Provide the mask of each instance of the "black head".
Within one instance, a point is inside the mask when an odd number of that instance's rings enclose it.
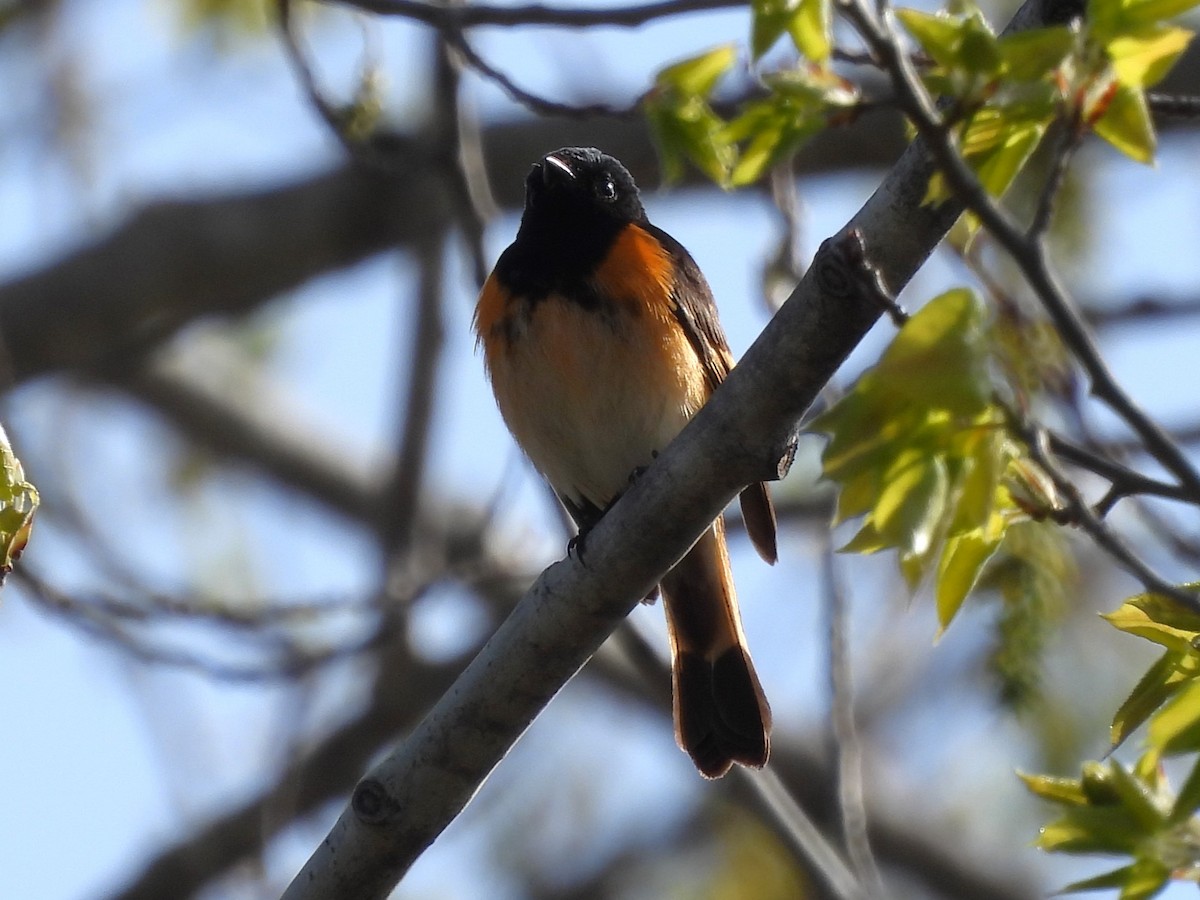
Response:
[[[525,207],[516,239],[497,262],[497,272],[509,287],[528,298],[535,299],[560,291],[581,300],[587,295],[591,272],[602,262],[622,228],[632,223],[646,224],[645,213],[632,177],[619,161],[593,148],[565,148],[552,152],[535,163],[526,180]]]
[[[645,215],[637,187],[628,171],[618,160],[593,148],[570,147],[554,151],[535,163],[526,180],[525,208],[521,227],[558,232],[562,229],[573,232],[607,231],[628,223],[645,221]]]

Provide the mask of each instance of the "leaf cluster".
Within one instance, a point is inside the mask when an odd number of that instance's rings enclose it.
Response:
[[[760,75],[760,90],[743,103],[733,118],[725,119],[713,109],[712,95],[719,81],[734,67],[739,55],[733,45],[719,47],[661,70],[643,105],[657,142],[667,181],[678,180],[688,160],[715,182],[727,188],[743,186],[757,181],[769,168],[793,155],[806,141],[840,118],[850,115],[860,99],[857,88],[830,68],[832,15],[830,0],[753,0],[750,42],[752,61],[756,63],[786,35],[801,60],[793,66]]]
[[[1152,161],[1156,138],[1143,92],[1164,77],[1192,39],[1191,31],[1163,21],[1193,8],[1199,0],[1092,0],[1085,22],[998,36],[972,3],[953,13],[899,9],[896,17],[917,47],[925,89],[942,101],[944,117],[963,157],[990,195],[1002,196],[1053,123],[1062,120],[1078,135],[1091,131],[1141,163]],[[727,119],[714,109],[713,92],[738,61],[737,48],[727,44],[663,69],[643,101],[669,181],[679,179],[687,160],[724,188],[756,182],[769,168],[790,158],[807,140],[829,126],[852,119],[863,106],[859,87],[833,70],[832,6],[830,0],[753,0],[749,52],[752,69],[786,36],[794,53],[795,62],[757,75],[757,90]],[[948,198],[950,191],[940,174],[931,179],[925,200],[934,204]]]
[[[1008,415],[995,398],[1001,386],[991,359],[996,344],[983,302],[970,290],[956,289],[936,297],[905,323],[877,365],[862,376],[844,397],[812,423],[811,429],[830,436],[822,458],[824,476],[838,483],[837,523],[862,516],[861,528],[842,550],[865,553],[896,549],[900,570],[912,589],[932,574],[939,621],[943,630],[951,622],[1013,524],[1052,512],[1055,496],[1008,427]]]
[[[1149,898],[1160,892],[1172,880],[1200,881],[1200,772],[1200,655],[1200,616],[1152,593],[1135,596],[1105,618],[1119,630],[1145,638],[1165,648],[1162,656],[1144,675],[1114,716],[1111,733],[1114,749],[1146,723],[1146,750],[1131,769],[1114,760],[1086,763],[1078,779],[1022,775],[1031,792],[1064,808],[1061,816],[1042,830],[1037,846],[1055,852],[1128,856],[1131,860],[1120,868],[1068,886],[1069,891],[1118,887],[1122,898]],[[1191,768],[1176,791],[1164,773],[1164,760],[1186,756]]]

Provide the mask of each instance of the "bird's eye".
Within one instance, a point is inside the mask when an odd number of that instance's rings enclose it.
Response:
[[[603,180],[599,181],[596,188],[598,196],[603,200],[608,201],[612,201],[616,199],[617,191],[616,186],[612,178],[606,176]]]

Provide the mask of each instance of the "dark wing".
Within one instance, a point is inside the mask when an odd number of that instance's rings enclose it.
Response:
[[[681,244],[663,230],[646,222],[644,227],[667,249],[676,264],[677,280],[673,291],[674,313],[702,364],[707,375],[711,392],[723,381],[734,365],[734,360],[721,324],[711,289],[695,261]],[[755,549],[764,560],[772,564],[777,560],[776,517],[765,483],[755,483],[743,490],[739,498],[747,533]]]
[[[717,308],[710,288],[700,269],[686,249],[670,235],[655,226],[647,224],[645,228],[665,247],[672,256],[678,276],[673,292],[674,313],[702,364],[708,377],[710,390],[715,390],[732,369],[734,361],[718,316]]]

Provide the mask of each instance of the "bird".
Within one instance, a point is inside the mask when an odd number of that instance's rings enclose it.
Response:
[[[595,148],[569,147],[550,152],[535,163],[526,177],[524,208],[514,241],[502,252],[479,294],[473,324],[499,411],[515,440],[556,493],[583,536],[699,410],[735,365],[710,287],[694,259],[680,243],[648,220],[636,183],[622,163]],[[676,740],[705,778],[718,778],[736,764],[760,769],[768,762],[772,713],[747,647],[734,586],[722,518],[718,516],[683,558],[660,581],[672,659],[673,717]],[[758,482],[741,491],[740,504],[749,537],[762,559],[774,564],[777,556],[775,512],[765,485]]]

